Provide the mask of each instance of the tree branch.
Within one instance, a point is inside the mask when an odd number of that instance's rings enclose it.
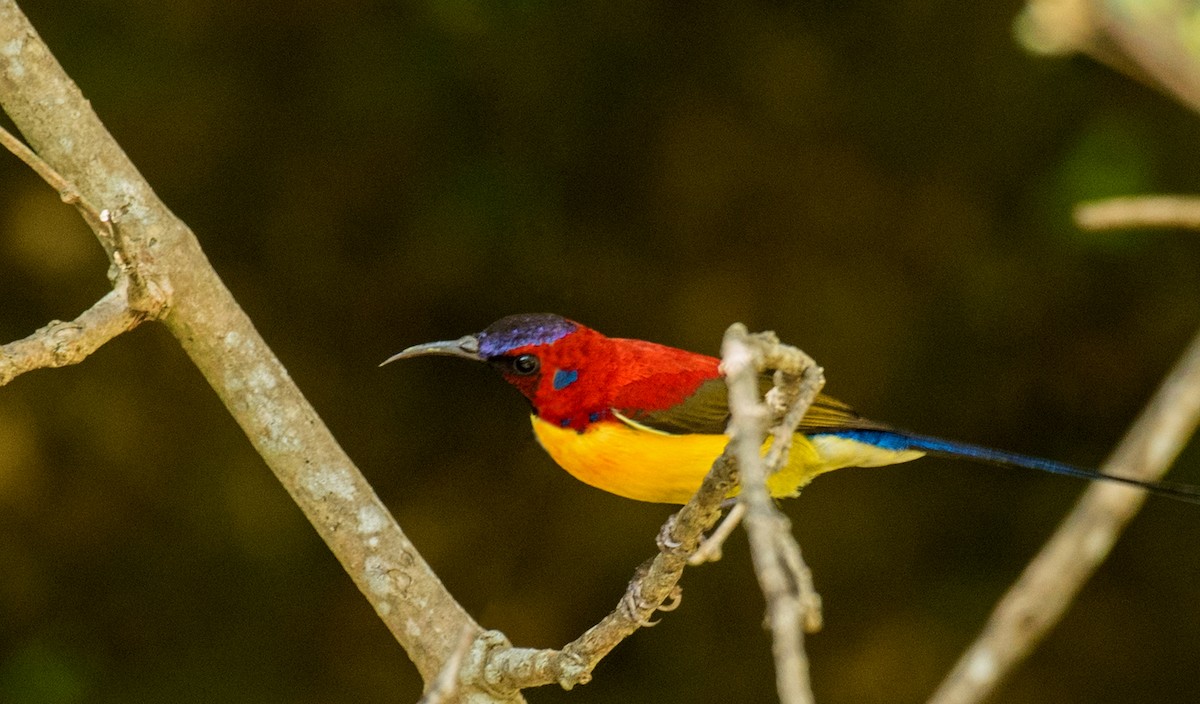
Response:
[[[501,633],[483,630],[448,593],[322,423],[213,270],[190,230],[166,208],[109,134],[12,0],[0,0],[0,102],[33,148],[0,129],[0,141],[81,210],[111,259],[114,290],[72,323],[53,322],[30,337],[0,348],[0,384],[29,369],[75,363],[143,319],[160,320],[176,337],[258,451],[407,652],[426,682],[429,701],[520,702],[522,688],[555,682],[567,688],[590,679],[592,668],[620,641],[679,603],[678,578],[736,484],[735,464],[729,452],[717,460],[696,495],[662,528],[658,554],[639,568],[615,611],[560,651],[513,648]],[[752,544],[771,544],[767,550],[754,548],[775,631],[782,692],[791,703],[809,686],[798,626],[803,613],[817,602],[787,524],[768,498],[748,500]],[[822,384],[820,369],[797,351],[781,347],[773,336],[748,337],[741,326],[734,326],[742,345],[753,344],[753,365],[729,373],[731,389],[742,388],[766,364],[780,367],[779,387],[773,394],[782,416],[769,461],[776,467],[784,460],[794,429]],[[759,452],[768,414],[756,399],[733,410],[735,434],[743,461],[757,473],[748,494],[765,493],[765,472]]]
[[[137,326],[143,317],[129,307],[126,294],[127,286],[123,283],[111,291],[73,321],[53,321],[26,338],[0,346],[0,386],[5,385],[21,374],[35,369],[60,367],[79,363],[111,339]]]
[[[143,317],[158,317],[177,338],[257,449],[418,667],[433,699],[454,697],[467,702],[519,702],[522,688],[556,682],[567,688],[588,680],[595,664],[626,636],[648,624],[655,611],[673,609],[679,598],[677,582],[689,556],[720,515],[720,505],[736,484],[734,464],[727,456],[718,460],[697,495],[665,525],[659,539],[660,554],[640,567],[619,605],[609,616],[559,652],[513,648],[502,634],[481,629],[447,592],[321,422],[212,269],[190,230],[165,207],[120,149],[12,0],[0,0],[0,102],[33,146],[32,151],[10,135],[0,139],[85,214],[112,259],[115,290],[73,324],[54,323],[28,339],[4,346],[0,364],[5,380],[28,369],[76,362]]]
[[[963,655],[931,699],[929,704],[972,704],[988,697],[1014,666],[1024,659],[1061,617],[1082,586],[1109,553],[1118,536],[1146,500],[1143,491],[1106,483],[1094,483],[996,607],[983,631]],[[1155,480],[1164,474],[1200,423],[1200,334],[1193,341],[1101,470],[1106,473]]]
[[[1109,553],[1121,531],[1141,507],[1146,495],[1124,487],[1096,483],[1088,489],[1071,513],[997,605],[983,631],[962,656],[930,700],[931,704],[971,704],[985,700],[1056,624],[1082,586]],[[1098,3],[1087,0],[1030,0],[1018,21],[1018,33],[1027,48],[1038,53],[1086,53],[1166,92],[1192,109],[1200,112],[1200,52],[1186,41],[1191,9],[1184,4],[1139,5],[1126,2]],[[1200,339],[1197,335],[1104,466],[1103,472],[1149,479],[1161,478],[1193,433],[1200,419]],[[1129,227],[1175,227],[1200,229],[1200,199],[1189,196],[1140,196],[1077,205],[1074,217],[1081,228],[1096,230]]]
[[[0,347],[0,386],[6,385],[17,376],[33,369],[59,367],[79,363],[112,338],[135,327],[147,318],[156,318],[164,311],[169,301],[169,288],[165,283],[146,281],[136,269],[126,266],[119,245],[120,236],[111,211],[96,209],[60,174],[6,129],[0,126],[0,144],[20,159],[59,192],[64,202],[75,205],[114,263],[109,272],[114,288],[72,322],[52,321],[29,337]]]
[[[1180,195],[1151,195],[1147,196],[1128,196],[1081,203],[1074,208],[1073,216],[1076,223],[1080,228],[1093,231],[1149,227],[1178,228],[1200,230],[1200,197]]]
[[[1200,51],[1191,38],[1194,8],[1187,2],[1148,3],[1143,0],[1029,0],[1016,22],[1016,36],[1028,51],[1045,55],[1083,53],[1178,100],[1195,111],[1200,111]]]
[[[127,326],[131,315],[120,308],[141,311],[143,294],[170,304],[152,308],[212,385],[240,426],[411,658],[428,683],[454,654],[463,631],[483,632],[449,594],[317,416],[213,270],[191,231],[166,208],[103,126],[81,93],[62,69],[13,0],[0,0],[0,103],[40,158],[60,177],[59,191],[77,197],[86,207],[120,221],[110,240],[100,237],[115,266],[114,278],[128,280],[77,321],[77,328],[52,325],[32,337],[4,348],[10,373],[57,360],[76,361]],[[497,701],[489,695],[463,689],[459,695],[466,701]]]
[[[653,625],[651,618],[655,612],[673,610],[680,596],[678,582],[690,556],[698,549],[705,531],[712,527],[720,516],[720,505],[737,484],[735,465],[728,449],[714,464],[699,490],[685,506],[665,523],[658,539],[660,553],[641,565],[628,585],[625,595],[611,613],[577,639],[560,650],[538,650],[507,647],[495,648],[485,656],[477,658],[475,678],[486,682],[491,691],[503,693],[558,682],[565,690],[589,681],[594,667],[618,644],[641,627]]]
[[[769,474],[779,470],[786,460],[795,430],[824,383],[823,372],[810,358],[794,348],[782,346],[772,333],[750,336],[742,325],[731,326],[723,342],[723,366],[730,389],[731,441],[742,477],[741,499],[747,506],[745,521],[758,579],[767,603],[767,621],[772,633],[778,691],[782,704],[809,704],[813,702],[807,658],[803,648],[803,623],[820,628],[819,601],[787,518],[775,506],[766,484]],[[775,424],[771,448],[765,462],[761,455],[767,423],[772,420],[772,410],[758,399],[758,375],[764,369],[776,369],[776,387],[767,395],[781,421]]]

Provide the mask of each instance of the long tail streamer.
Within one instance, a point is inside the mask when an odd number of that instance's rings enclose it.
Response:
[[[913,434],[902,431],[875,429],[855,429],[820,433],[834,435],[870,444],[889,450],[918,450],[934,456],[966,459],[1006,467],[1028,468],[1080,479],[1110,481],[1140,488],[1150,493],[1200,505],[1200,486],[1174,482],[1146,480],[1094,471],[1051,460],[964,443]]]

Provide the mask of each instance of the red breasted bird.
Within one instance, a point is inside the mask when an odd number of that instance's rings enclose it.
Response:
[[[531,402],[533,431],[549,455],[572,475],[591,486],[625,497],[648,502],[687,503],[729,440],[724,433],[728,421],[727,388],[716,358],[640,340],[613,338],[551,313],[506,316],[478,334],[410,347],[383,362],[427,355],[445,355],[487,362]],[[1049,460],[909,433],[862,417],[847,405],[823,394],[816,399],[798,429],[787,466],[767,480],[773,497],[792,496],[819,474],[846,466],[873,467],[905,462],[927,455],[962,458],[999,465],[1030,468],[1074,477],[1115,481],[1200,504],[1200,487],[1108,475]],[[763,375],[762,388],[770,388],[770,376]]]

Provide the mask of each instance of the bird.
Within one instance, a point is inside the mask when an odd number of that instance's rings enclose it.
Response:
[[[552,459],[574,477],[591,486],[625,498],[652,503],[684,504],[692,497],[729,440],[725,430],[730,418],[727,389],[718,358],[642,340],[610,337],[558,314],[510,314],[477,333],[455,339],[414,345],[386,359],[380,366],[404,359],[438,354],[487,363],[530,402],[533,434]],[[822,393],[817,396],[797,429],[787,464],[767,479],[768,491],[776,498],[792,497],[819,475],[843,467],[878,467],[911,461],[926,455],[956,458],[1002,466],[1032,469],[1084,479],[1116,482],[1192,503],[1200,503],[1200,486],[1106,474],[1047,459],[913,433],[865,418],[846,404]],[[763,393],[773,385],[769,371],[759,376]]]

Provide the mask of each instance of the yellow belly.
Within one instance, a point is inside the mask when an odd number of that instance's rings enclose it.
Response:
[[[540,443],[556,462],[579,480],[610,493],[641,501],[682,504],[691,498],[728,441],[726,435],[668,435],[641,429],[619,422],[596,423],[583,432],[560,427],[532,415],[533,429]],[[850,440],[829,436],[808,437],[796,435],[787,467],[768,479],[768,488],[775,497],[793,496],[816,476],[830,470],[848,466],[880,466],[914,459],[924,454],[916,451],[894,452]]]

